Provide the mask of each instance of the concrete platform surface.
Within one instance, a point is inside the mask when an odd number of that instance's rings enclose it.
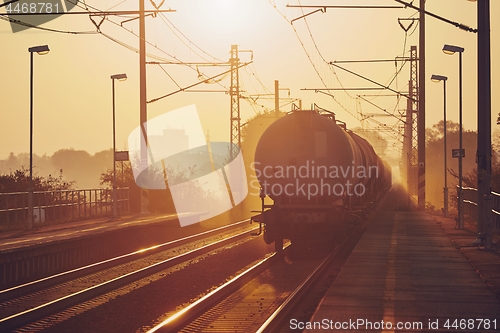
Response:
[[[21,248],[36,245],[53,242],[100,233],[108,232],[114,230],[153,223],[168,222],[178,225],[177,217],[175,214],[151,215],[138,215],[124,216],[116,219],[108,218],[98,218],[44,226],[31,230],[23,230],[0,232],[0,252],[10,251]]]
[[[471,246],[476,234],[466,230],[455,230],[455,220],[432,215],[426,212],[397,210],[397,194],[390,192],[383,208],[377,213],[331,287],[322,300],[310,322],[303,322],[304,332],[418,332],[500,332],[500,256],[497,245],[493,251],[487,251]]]

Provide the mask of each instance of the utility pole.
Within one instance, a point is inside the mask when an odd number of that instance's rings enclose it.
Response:
[[[419,73],[418,96],[418,210],[424,210],[425,208],[425,145],[426,145],[425,138],[425,87],[426,83],[425,70],[425,0],[420,0],[419,31]]]
[[[277,80],[275,80],[275,117],[276,119],[279,118],[279,81]]]
[[[249,50],[238,50],[238,45],[232,45],[231,48],[229,62],[219,63],[187,63],[191,65],[229,65],[230,69],[224,72],[211,77],[194,84],[181,88],[178,90],[148,101],[145,103],[151,103],[173,95],[177,93],[184,92],[198,85],[229,73],[231,77],[229,92],[230,98],[230,137],[231,147],[229,153],[232,160],[239,152],[241,141],[241,125],[240,108],[239,69],[253,62],[253,51]],[[242,52],[251,52],[252,56],[250,62],[240,63],[239,54]],[[200,92],[223,92],[227,93],[227,91],[213,90],[203,90]],[[187,64],[184,62],[166,62],[165,64]],[[162,64],[159,62],[150,62],[147,64]]]
[[[406,181],[408,194],[408,205],[411,206],[411,197],[417,194],[417,177],[418,163],[419,165],[418,154],[419,149],[418,142],[418,135],[419,131],[418,127],[419,121],[418,104],[417,100],[418,94],[418,71],[417,46],[410,46],[410,74],[406,114],[406,119],[404,127],[403,150],[402,162],[403,172],[403,178]]]
[[[147,130],[146,126],[147,118],[146,73],[146,44],[145,21],[145,0],[139,0],[139,54],[140,91],[140,126],[143,138],[141,141],[140,154],[140,158],[141,170],[144,170],[148,168],[147,141]],[[149,204],[148,190],[141,188],[141,213],[147,213],[149,212],[148,208]]]
[[[230,58],[231,74],[230,97],[230,136],[232,144],[230,150],[230,159],[232,160],[238,154],[238,150],[240,146],[241,141],[240,126],[240,114],[239,91],[239,72],[238,70],[239,66],[238,45],[231,45]]]
[[[478,117],[477,166],[478,170],[477,185],[477,210],[478,214],[477,219],[477,238],[476,243],[484,243],[485,249],[491,249],[492,245],[492,209],[493,199],[491,195],[491,66],[490,43],[490,0],[477,0],[477,21],[478,27],[477,35],[478,55],[477,59],[478,67]]]

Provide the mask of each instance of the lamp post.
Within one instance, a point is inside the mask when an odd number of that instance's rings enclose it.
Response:
[[[459,149],[460,153],[458,159],[459,157],[459,179],[458,202],[458,229],[464,229],[463,199],[462,182],[462,169],[463,147],[462,134],[463,130],[462,125],[462,115],[463,111],[462,104],[462,53],[464,52],[464,48],[457,46],[449,45],[445,44],[442,49],[445,54],[452,55],[457,52],[459,53]]]
[[[116,181],[116,149],[115,126],[115,88],[114,84],[115,80],[123,81],[127,79],[127,75],[125,73],[121,74],[117,74],[110,76],[112,83],[112,105],[113,113],[112,111],[113,117],[113,189],[112,193],[113,199],[113,217],[116,218],[117,216],[117,207],[116,192],[117,188]]]
[[[28,48],[28,50],[30,53],[30,158],[29,177],[28,200],[28,229],[31,230],[33,229],[33,179],[32,175],[33,167],[33,103],[33,53],[35,52],[41,55],[47,54],[50,50],[48,45],[41,45]]]
[[[447,127],[446,121],[447,123],[446,114],[446,84],[447,78],[446,76],[436,75],[433,74],[430,79],[434,82],[438,82],[442,81],[444,90],[444,114],[443,118],[444,122],[444,137],[443,135],[444,141],[444,213],[443,211],[445,217],[448,217],[448,198],[447,175],[447,132],[446,125]]]
[[[491,157],[492,153],[491,148],[491,73],[490,18],[490,0],[477,0],[477,67],[478,100],[477,159],[477,238],[473,244],[480,245],[484,243],[485,249],[491,250],[493,244],[492,233],[492,219],[493,197],[491,193]],[[468,0],[475,2],[476,0]]]

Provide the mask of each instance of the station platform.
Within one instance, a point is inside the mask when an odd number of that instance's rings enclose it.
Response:
[[[4,231],[0,232],[0,254],[25,248],[85,237],[127,229],[140,228],[160,224],[169,231],[165,236],[165,241],[172,240],[190,235],[196,232],[200,232],[217,227],[221,226],[219,222],[212,222],[209,220],[183,227],[180,226],[177,214],[157,214],[147,213],[143,214],[126,215],[115,218],[109,217],[100,217],[83,220],[67,222],[49,225],[38,226],[32,230],[22,230]],[[180,216],[197,218],[201,213],[182,213]]]
[[[173,214],[164,214],[144,215],[139,214],[135,215],[123,216],[115,219],[107,217],[97,218],[43,226],[29,230],[21,230],[0,232],[0,253],[38,245],[45,244],[87,236],[94,235],[135,226],[152,224],[157,223],[168,223],[174,225],[178,225],[177,215]]]
[[[327,331],[360,332],[500,332],[500,253],[497,244],[491,252],[471,245],[477,236],[471,230],[455,230],[455,220],[419,211],[397,210],[405,196],[394,187],[384,201],[329,290],[320,303],[309,323],[303,323],[304,332],[323,332]]]
[[[3,289],[83,266],[142,249],[194,235],[229,224],[229,216],[222,217],[216,220],[210,219],[182,227],[176,214],[139,214],[114,218],[99,218],[42,226],[32,230],[25,230],[0,232],[0,289]],[[199,219],[200,212],[191,212],[180,215],[185,218]]]

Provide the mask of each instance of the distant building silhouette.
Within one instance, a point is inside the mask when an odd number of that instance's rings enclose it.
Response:
[[[153,158],[157,161],[163,158],[171,155],[176,152],[188,150],[189,144],[188,135],[186,134],[184,129],[164,129],[162,135],[148,135],[148,142]]]

